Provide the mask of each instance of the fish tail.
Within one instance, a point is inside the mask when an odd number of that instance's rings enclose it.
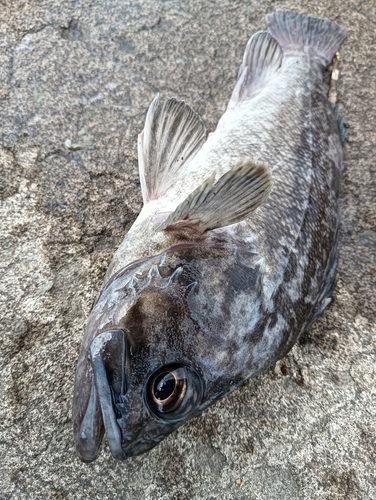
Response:
[[[347,36],[346,30],[341,26],[325,18],[318,18],[312,17],[292,11],[277,11],[266,16],[266,22],[271,36],[276,39],[282,48],[284,55],[304,53],[308,54],[312,57],[317,58],[326,66],[328,66],[341,45]]]

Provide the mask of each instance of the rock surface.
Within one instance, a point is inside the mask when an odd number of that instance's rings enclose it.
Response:
[[[0,269],[1,352],[0,357],[0,499],[138,499],[165,500],[376,499],[375,440],[376,426],[375,371],[376,184],[375,180],[376,122],[376,8],[373,0],[291,1],[125,0],[0,0]],[[142,206],[137,167],[136,136],[142,130],[146,108],[158,91],[163,99],[176,94],[202,115],[209,130],[213,130],[228,101],[248,37],[263,26],[265,13],[282,8],[292,8],[309,14],[328,17],[346,26],[350,35],[340,54],[343,60],[338,103],[349,124],[341,202],[341,225],[339,278],[332,305],[314,327],[275,368],[253,380],[166,439],[149,454],[117,463],[111,458],[106,443],[97,462],[86,466],[76,458],[71,428],[71,405],[75,367],[85,321],[112,255]]]

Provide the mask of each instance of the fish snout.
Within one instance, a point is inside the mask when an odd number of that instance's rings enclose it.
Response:
[[[74,431],[77,453],[81,460],[85,462],[91,462],[96,459],[101,442],[105,432],[112,456],[116,459],[124,459],[147,451],[157,445],[165,436],[166,426],[143,414],[144,419],[140,418],[143,413],[143,399],[129,399],[127,377],[127,360],[128,352],[125,331],[118,329],[103,331],[93,339],[89,348],[89,356],[85,356],[86,369],[82,370],[76,393],[76,422]],[[86,405],[78,405],[83,399],[79,391],[84,389],[90,391]]]

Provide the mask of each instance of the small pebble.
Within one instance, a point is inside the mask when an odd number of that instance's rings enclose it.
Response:
[[[281,367],[281,371],[284,376],[287,376],[289,372],[289,370],[287,366],[286,365],[282,365]]]

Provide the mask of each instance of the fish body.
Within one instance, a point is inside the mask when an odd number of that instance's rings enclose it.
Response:
[[[171,98],[162,104],[157,96],[149,108],[143,133],[139,136],[139,158],[144,207],[113,258],[100,293],[89,317],[77,369],[73,419],[78,455],[85,461],[95,460],[105,430],[113,457],[122,459],[149,450],[169,433],[253,376],[264,371],[286,354],[327,305],[334,285],[337,260],[338,195],[342,162],[341,122],[328,100],[322,76],[346,35],[344,29],[328,20],[313,18],[290,11],[267,15],[268,32],[258,32],[249,41],[230,102],[215,131],[207,140],[202,120],[183,102]]]

